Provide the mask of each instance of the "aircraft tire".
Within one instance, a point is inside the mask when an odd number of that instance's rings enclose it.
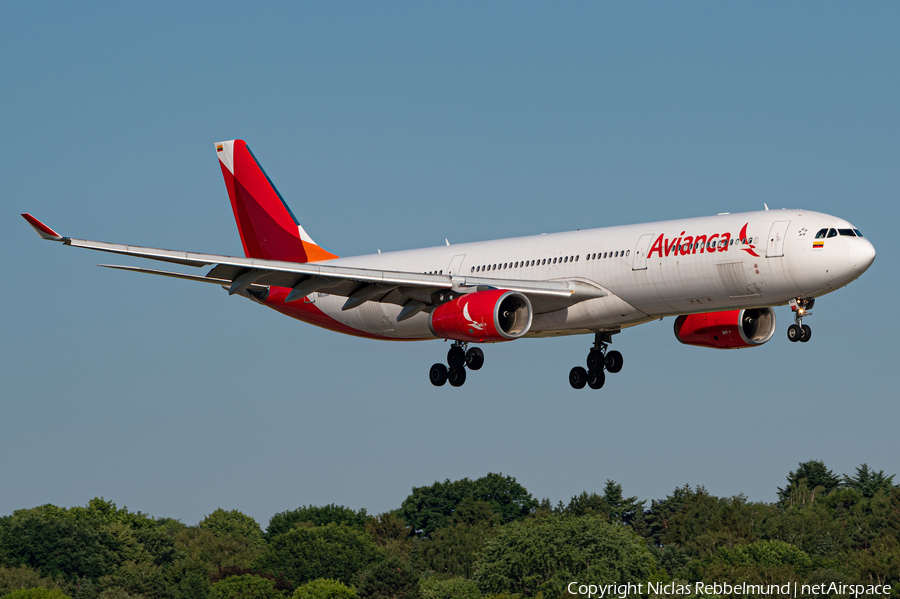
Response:
[[[787,332],[788,339],[792,342],[798,342],[802,336],[802,330],[800,326],[796,324],[793,324],[788,327]]]
[[[465,362],[467,367],[471,370],[478,370],[484,365],[484,353],[479,347],[473,347],[468,350],[465,355]]]
[[[586,362],[588,372],[598,371],[603,369],[605,360],[603,353],[597,349],[589,352]]]
[[[454,345],[449,350],[447,356],[447,360],[449,368],[451,371],[463,368],[466,362],[466,357],[465,353],[461,347]]]
[[[448,376],[448,372],[445,365],[439,363],[432,366],[429,371],[429,381],[435,386],[442,386],[447,382]]]
[[[464,368],[460,368],[449,371],[448,380],[451,386],[456,387],[461,387],[465,383],[466,379],[466,371]]]
[[[579,366],[572,369],[569,374],[569,381],[571,386],[575,389],[581,389],[585,387],[588,377],[586,370],[582,367]]]
[[[590,388],[596,390],[602,388],[605,382],[605,373],[601,370],[588,374],[587,384]]]
[[[800,342],[808,342],[811,337],[811,328],[807,325],[802,325],[801,330],[802,330],[802,334],[800,338]]]
[[[606,370],[611,373],[616,373],[620,372],[623,366],[623,357],[620,351],[613,350],[609,352],[606,357]]]

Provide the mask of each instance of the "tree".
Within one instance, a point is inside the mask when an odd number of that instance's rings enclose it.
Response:
[[[623,494],[622,486],[614,481],[608,479],[604,487],[604,492],[602,496],[595,493],[589,494],[585,491],[571,499],[564,512],[573,516],[594,515],[601,515],[606,517],[609,521],[629,525],[635,516],[643,512],[644,501],[638,501],[637,496],[625,498]]]
[[[472,482],[467,478],[455,481],[436,482],[432,485],[425,487],[414,487],[411,495],[405,499],[398,513],[421,535],[428,536],[435,530],[448,526],[459,505],[466,498],[487,503],[500,522],[505,523],[523,519],[539,507],[539,502],[512,477],[491,473]]]
[[[40,572],[33,568],[28,566],[23,565],[11,568],[4,566],[0,566],[0,597],[14,590],[16,590],[39,587],[50,589],[61,589],[65,586],[62,577],[42,577]]]
[[[209,580],[199,572],[193,571],[188,573],[180,582],[175,593],[174,599],[213,599],[215,595]]]
[[[347,586],[338,581],[329,579],[316,579],[298,587],[292,595],[292,599],[357,599],[357,594],[354,588]]]
[[[201,529],[197,527],[188,527],[177,532],[175,536],[175,543],[178,550],[182,553],[183,561],[191,567],[203,570],[210,574],[220,568],[235,565],[245,567],[249,566],[263,548],[247,537],[239,537],[233,536],[217,537],[211,531]]]
[[[367,514],[364,508],[357,512],[347,507],[330,504],[325,506],[303,506],[294,510],[277,513],[270,520],[266,534],[270,538],[289,531],[299,523],[307,523],[317,526],[323,526],[330,523],[347,525],[354,528],[363,529],[371,518]]]
[[[365,575],[357,595],[362,599],[418,599],[419,595],[418,588],[419,579],[412,569],[398,560],[388,559],[377,564]]]
[[[264,552],[257,560],[257,567],[270,573],[284,576],[295,587],[318,578],[330,578],[351,585],[359,572],[382,558],[384,554],[364,531],[346,525],[330,523],[324,526],[314,526],[298,527],[270,539]]]
[[[567,584],[576,580],[588,580],[593,583],[614,582],[633,580],[651,580],[656,573],[655,561],[642,539],[626,527],[610,524],[603,516],[568,517],[558,514],[553,514],[545,518],[516,522],[499,528],[496,536],[487,542],[482,557],[476,564],[476,579],[483,593],[509,592],[531,597],[541,592],[548,597],[557,597],[565,594]]]
[[[698,495],[709,495],[705,489],[699,486],[693,490],[686,484],[682,487],[676,488],[673,493],[662,500],[652,500],[650,510],[645,516],[649,539],[656,545],[662,545],[664,537],[669,531],[676,515],[684,511],[686,505]]]
[[[805,481],[806,485],[812,492],[821,487],[821,494],[827,494],[840,486],[842,480],[832,471],[827,469],[823,461],[817,460],[812,460],[798,464],[797,470],[790,472],[787,478],[788,483],[785,488],[778,488],[779,499],[783,502],[789,501],[793,492],[800,481]]]
[[[843,484],[859,491],[867,498],[872,498],[880,490],[889,494],[893,487],[893,480],[895,475],[885,476],[883,470],[876,471],[870,470],[865,462],[856,468],[856,475],[853,477],[849,477],[844,473],[842,480]]]
[[[458,577],[447,579],[440,579],[431,577],[422,579],[419,586],[419,591],[421,599],[481,599],[482,596],[475,581],[464,578]]]
[[[2,599],[71,599],[70,596],[57,589],[50,590],[43,588],[32,588],[28,589],[22,589],[14,591],[3,596]]]
[[[41,514],[32,512],[18,512],[11,516],[0,518],[0,559],[7,565],[27,565],[37,569],[45,576],[61,575],[67,579],[84,578],[97,578],[112,571],[114,566],[113,557],[104,541],[107,541],[96,522],[76,520],[65,518],[44,518]]]
[[[216,599],[283,599],[283,595],[275,589],[275,584],[273,580],[251,575],[241,575],[227,578],[212,585]]]
[[[218,507],[214,512],[206,516],[198,525],[202,530],[208,530],[218,537],[244,537],[258,544],[262,542],[263,535],[260,525],[251,517],[237,510],[226,511]]]

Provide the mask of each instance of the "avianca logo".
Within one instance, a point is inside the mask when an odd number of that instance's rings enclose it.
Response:
[[[469,313],[468,306],[469,302],[465,302],[463,309],[463,316],[470,328],[479,331],[485,331],[486,325],[484,322],[480,323],[475,322],[472,318]],[[472,332],[470,329],[470,333]]]
[[[727,252],[731,246],[732,235],[728,232],[709,235],[686,235],[683,230],[675,239],[666,239],[663,233],[659,235],[653,243],[648,253],[648,258],[653,256],[654,251],[660,257],[667,256],[685,256],[700,253]],[[755,257],[760,257],[755,251],[756,246],[748,242],[747,234],[748,222],[742,228],[735,245],[741,245],[740,249]]]

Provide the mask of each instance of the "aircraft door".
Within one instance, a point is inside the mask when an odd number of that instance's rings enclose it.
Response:
[[[447,273],[452,276],[456,276],[460,275],[459,270],[464,259],[466,255],[462,254],[453,257],[448,268]]]
[[[776,221],[771,228],[768,239],[766,258],[784,256],[783,248],[785,237],[790,221]]]
[[[647,255],[650,245],[655,234],[643,234],[635,247],[633,262],[633,270],[647,270]]]

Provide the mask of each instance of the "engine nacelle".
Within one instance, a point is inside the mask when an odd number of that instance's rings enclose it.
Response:
[[[683,344],[723,349],[733,349],[757,346],[767,342],[773,336],[775,329],[775,313],[771,307],[685,315],[678,316],[675,321],[674,330],[676,338]]]
[[[494,342],[516,339],[526,334],[531,327],[533,314],[531,303],[526,296],[518,292],[503,290],[490,290],[464,294],[434,309],[429,320],[429,325],[434,335],[441,338],[472,342]]]

